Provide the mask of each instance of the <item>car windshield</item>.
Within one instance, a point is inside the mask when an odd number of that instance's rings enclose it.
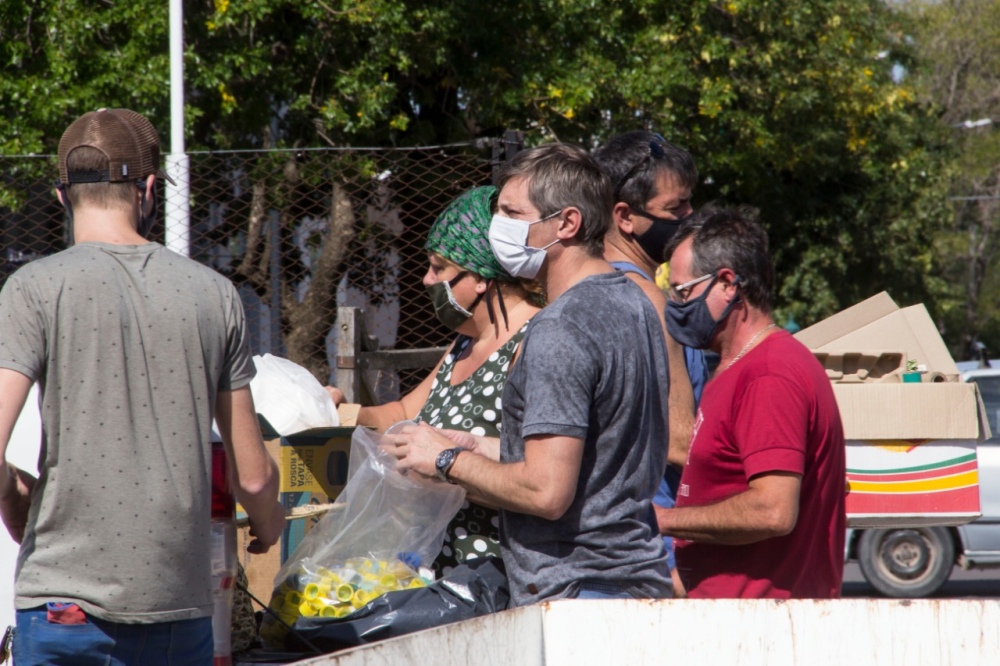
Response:
[[[985,442],[992,443],[1000,443],[1000,376],[981,376],[979,377],[971,377],[970,380],[974,381],[978,384],[987,415],[988,420],[992,433],[992,437]]]

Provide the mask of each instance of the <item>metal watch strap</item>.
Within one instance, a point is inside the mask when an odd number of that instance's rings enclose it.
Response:
[[[443,450],[439,455],[436,461],[436,469],[439,479],[448,483],[455,484],[448,476],[448,474],[458,456],[464,449],[460,447]]]

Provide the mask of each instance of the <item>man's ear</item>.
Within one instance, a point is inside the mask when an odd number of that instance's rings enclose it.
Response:
[[[64,187],[57,184],[55,191],[57,199],[64,208],[66,208],[67,202],[67,196]]]
[[[559,219],[556,235],[560,240],[567,240],[576,237],[580,230],[582,223],[582,215],[579,209],[573,206],[564,209]]]
[[[734,271],[728,268],[722,268],[718,272],[719,281],[723,283],[724,290],[729,300],[736,297],[735,296],[739,287],[737,286],[743,281],[736,274]]]
[[[634,218],[631,207],[627,204],[623,202],[619,202],[614,205],[613,212],[613,217],[614,223],[624,236],[631,235],[634,231]]]

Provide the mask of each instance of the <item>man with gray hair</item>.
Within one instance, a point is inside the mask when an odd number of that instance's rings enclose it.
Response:
[[[400,468],[462,485],[473,496],[501,508],[501,548],[516,606],[557,598],[663,598],[671,594],[662,543],[651,524],[651,500],[664,471],[666,451],[668,373],[665,342],[659,316],[639,287],[603,260],[603,239],[610,221],[613,186],[585,150],[562,144],[551,144],[520,152],[501,175],[498,211],[491,224],[490,240],[499,262],[513,276],[539,280],[551,302],[529,323],[520,354],[509,373],[502,399],[502,427],[500,440],[422,426],[410,427],[394,438]]]
[[[667,249],[671,267],[667,323],[671,335],[685,346],[719,352],[720,363],[701,400],[675,508],[656,508],[661,533],[675,537],[678,570],[691,598],[839,598],[842,579],[845,531],[845,444],[838,406],[823,368],[806,347],[776,326],[771,316],[774,275],[766,233],[749,209],[707,209],[691,217],[677,232]]]
[[[72,225],[73,247],[25,265],[7,280],[0,295],[0,515],[11,537],[21,544],[15,586],[17,621],[13,655],[17,664],[205,664],[213,661],[211,566],[211,435],[214,416],[230,461],[236,496],[248,514],[253,536],[249,551],[262,554],[280,539],[285,515],[278,498],[278,469],[264,448],[248,383],[254,374],[239,295],[227,278],[146,238],[156,214],[155,193],[159,154],[157,131],[140,114],[125,109],[103,109],[83,115],[68,128],[59,143],[57,194]],[[8,440],[32,383],[38,381],[43,437],[38,479],[4,461]]]

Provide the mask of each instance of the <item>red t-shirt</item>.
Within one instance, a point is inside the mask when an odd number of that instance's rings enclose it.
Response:
[[[689,452],[675,506],[679,507],[712,504],[747,490],[750,478],[764,473],[784,471],[802,475],[798,519],[791,534],[746,545],[713,545],[675,539],[678,570],[691,598],[839,598],[842,580],[846,521],[845,510],[845,443],[838,407],[825,371],[807,348],[782,330],[768,336],[742,359],[707,384],[696,419]]]

